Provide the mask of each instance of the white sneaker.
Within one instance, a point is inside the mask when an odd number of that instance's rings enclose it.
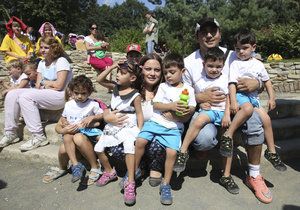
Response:
[[[45,136],[43,135],[32,135],[32,137],[25,143],[20,146],[20,150],[23,151],[28,151],[38,147],[47,145],[49,142]]]
[[[16,135],[18,134],[10,133],[12,134],[6,133],[6,135],[5,133],[0,141],[0,147],[5,147],[9,145],[10,144],[12,144],[17,142],[21,139]]]

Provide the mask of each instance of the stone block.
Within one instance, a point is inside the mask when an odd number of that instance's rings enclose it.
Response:
[[[300,79],[300,74],[288,74],[288,77],[286,78],[293,79]]]

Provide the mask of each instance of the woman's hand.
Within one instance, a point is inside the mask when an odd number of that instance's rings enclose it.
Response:
[[[210,110],[211,108],[211,107],[210,103],[206,102],[200,104],[200,108],[203,110]]]
[[[246,92],[246,93],[255,91],[259,89],[259,83],[257,79],[250,78],[246,78],[245,77],[241,78],[238,78],[238,82],[236,86],[238,91],[242,92]]]
[[[202,93],[204,97],[203,103],[204,102],[208,102],[212,104],[213,103],[217,103],[224,102],[226,99],[226,94],[225,96],[224,92],[220,91],[221,90],[217,87],[210,87],[212,88],[208,88]]]
[[[105,122],[109,123],[113,125],[121,127],[125,122],[128,118],[129,117],[125,114],[119,113],[119,111],[117,110],[112,111],[108,110],[110,111],[105,111],[104,114],[104,118]]]
[[[69,125],[65,126],[62,130],[62,134],[74,134],[78,132],[79,128],[77,124],[72,124],[74,125]]]
[[[81,128],[85,128],[90,126],[89,125],[93,122],[94,118],[94,116],[89,116],[85,118],[77,125]]]

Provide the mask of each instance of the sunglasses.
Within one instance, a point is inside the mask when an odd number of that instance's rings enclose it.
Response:
[[[91,30],[97,30],[97,27],[91,27]]]

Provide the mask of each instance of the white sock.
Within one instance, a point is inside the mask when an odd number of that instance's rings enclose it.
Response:
[[[250,164],[248,163],[249,172],[249,176],[253,176],[251,177],[256,178],[259,174],[260,176],[260,165],[256,165]]]

